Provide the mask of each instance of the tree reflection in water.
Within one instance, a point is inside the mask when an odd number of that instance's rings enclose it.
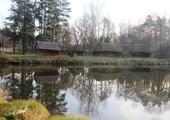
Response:
[[[12,66],[14,67],[9,67],[9,69],[4,69],[4,72],[1,73],[2,78],[6,81],[4,85],[4,86],[9,92],[8,96],[8,100],[19,99],[36,99],[38,100],[45,105],[47,109],[52,113],[50,114],[64,114],[67,110],[66,106],[67,102],[65,101],[65,97],[66,93],[65,93],[59,80],[58,68],[56,67],[30,67]],[[35,76],[35,80],[34,78]]]
[[[169,81],[165,80],[168,79],[165,77],[169,74],[170,70],[160,69],[153,68],[148,71],[148,68],[142,70],[143,69],[139,68],[134,70],[132,69],[124,70],[123,75],[120,77],[119,78],[117,82],[117,91],[116,95],[118,98],[122,97],[126,100],[129,99],[133,101],[135,102],[133,103],[141,103],[145,108],[148,112],[154,112],[152,111],[159,112],[159,113],[167,109],[169,109],[169,105],[170,95],[169,97],[170,92],[168,88],[167,90],[167,84],[169,87]]]
[[[73,77],[72,86],[72,94],[78,98],[80,102],[80,112],[84,114],[89,116],[99,114],[100,111],[97,110],[99,110],[98,107],[99,102],[100,102],[98,98],[98,88],[97,81],[95,81],[93,77],[88,76],[88,68],[77,68],[73,69],[69,69],[70,73],[71,71],[71,76],[75,76]],[[79,71],[79,73],[77,72],[74,71]]]
[[[41,103],[45,104],[47,109],[53,114],[57,114],[61,115],[67,111],[66,107],[65,107],[67,103],[65,100],[66,93],[65,92],[63,93],[61,92],[63,88],[62,89],[59,77],[58,68],[56,67],[52,67],[46,68],[42,68],[35,71],[35,80],[37,84],[36,90],[38,94],[36,98],[41,101]]]
[[[66,104],[67,106],[66,95],[68,90],[72,92],[72,95],[78,99],[80,103],[79,109],[80,113],[91,116],[99,116],[102,110],[99,106],[104,103],[105,104],[108,98],[114,94],[117,99],[121,99],[130,100],[134,102],[134,104],[142,104],[147,112],[157,112],[159,113],[170,109],[169,101],[170,101],[170,68],[113,68],[91,68],[55,67],[41,67],[30,67],[14,66],[4,67],[6,68],[1,67],[0,71],[1,79],[1,86],[4,86],[9,92],[8,97],[7,95],[8,100],[19,99],[36,99],[43,103],[52,114],[63,114],[67,111]]]

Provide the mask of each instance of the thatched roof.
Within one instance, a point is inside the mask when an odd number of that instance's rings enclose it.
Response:
[[[123,47],[124,51],[128,51],[127,50],[130,52],[143,52],[150,53],[150,51],[149,47],[148,47],[144,44],[122,44],[121,46]]]
[[[35,49],[38,50],[36,49],[47,50],[53,50],[60,51],[60,48],[58,44],[53,42],[47,42],[41,41],[37,41],[35,45]]]
[[[150,52],[149,47],[145,46],[147,45],[141,44],[136,44],[132,46],[131,52],[146,52],[146,53]]]
[[[113,43],[104,43],[100,42],[94,47],[93,51],[103,51],[116,52],[123,52],[122,48],[120,46],[112,44]]]

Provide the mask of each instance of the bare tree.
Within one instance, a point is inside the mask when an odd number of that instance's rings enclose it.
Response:
[[[102,37],[101,36],[100,41],[105,42],[117,42],[117,33],[116,35],[115,30],[114,23],[108,18],[104,17],[102,21],[102,29],[101,27],[102,31],[102,35],[101,33]]]

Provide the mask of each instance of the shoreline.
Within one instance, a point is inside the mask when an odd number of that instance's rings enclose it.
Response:
[[[5,54],[0,56],[0,64],[23,65],[59,65],[64,66],[73,65],[88,66],[95,65],[99,66],[104,65],[109,66],[107,65],[122,66],[155,66],[170,65],[170,60],[168,59],[147,58],[118,58],[104,57],[86,56],[76,56],[72,57],[65,55],[61,55],[57,57],[43,57],[32,55],[9,55]]]

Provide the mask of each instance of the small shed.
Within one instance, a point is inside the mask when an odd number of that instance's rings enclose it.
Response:
[[[39,55],[44,56],[59,56],[60,48],[58,44],[53,42],[47,42],[41,41],[37,41],[35,45],[35,49]]]
[[[133,58],[134,57],[150,57],[151,56],[149,47],[145,46],[147,45],[141,44],[137,44],[133,45],[130,51],[130,52]]]
[[[112,57],[122,57],[123,50],[122,49],[120,46],[112,44],[113,43],[104,43],[100,42],[94,47],[93,51],[93,55],[95,56],[99,56]]]

